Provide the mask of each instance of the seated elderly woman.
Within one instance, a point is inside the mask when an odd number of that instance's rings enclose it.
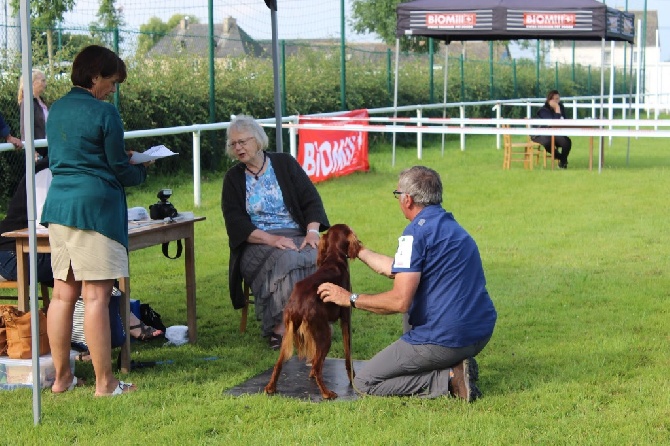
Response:
[[[270,348],[279,349],[284,331],[282,318],[284,307],[295,283],[315,271],[319,232],[328,229],[329,223],[322,201],[316,189],[300,165],[290,154],[267,152],[268,138],[261,126],[250,116],[238,115],[231,123],[227,133],[227,153],[232,159],[240,161],[226,172],[223,183],[221,204],[230,247],[229,276],[230,293],[234,308],[242,308],[245,303],[242,288],[242,279],[250,286],[255,298],[256,318],[262,322],[262,335],[269,338]]]

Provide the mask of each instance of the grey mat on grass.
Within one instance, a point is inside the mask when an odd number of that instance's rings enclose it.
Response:
[[[322,401],[321,394],[314,379],[309,379],[310,367],[303,361],[294,356],[284,363],[281,374],[277,383],[277,391],[275,396],[289,397],[312,401]],[[323,378],[327,388],[339,394],[336,400],[355,400],[359,397],[350,384],[347,376],[344,359],[326,358],[323,369]],[[229,395],[238,396],[246,394],[264,393],[264,387],[268,384],[274,366],[235,387],[224,392]],[[353,360],[354,371],[361,369],[366,362]]]

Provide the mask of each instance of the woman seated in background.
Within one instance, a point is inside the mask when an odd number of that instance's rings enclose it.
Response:
[[[46,122],[48,115],[48,108],[41,96],[44,92],[46,87],[46,77],[44,73],[37,69],[32,69],[32,76],[33,101],[34,117],[34,140],[46,139]],[[25,129],[23,113],[24,109],[23,99],[24,97],[24,81],[21,75],[18,90],[18,102],[20,109],[20,127],[21,139],[25,142]],[[37,159],[46,156],[48,151],[46,147],[40,147],[35,149]]]
[[[548,92],[546,100],[543,106],[537,111],[537,119],[566,119],[565,109],[563,104],[560,100],[560,93],[556,90],[552,90]],[[559,162],[558,166],[562,169],[567,169],[568,163],[568,157],[571,150],[571,140],[568,136],[554,135],[554,157]],[[533,141],[541,144],[550,155],[551,153],[552,137],[547,135],[531,136]],[[557,150],[561,147],[561,151]]]
[[[322,201],[315,187],[300,165],[290,154],[267,152],[268,138],[263,128],[250,116],[238,115],[231,123],[227,133],[227,155],[240,162],[228,170],[223,181],[221,204],[230,248],[229,271],[229,286],[234,309],[242,308],[245,303],[242,287],[243,280],[249,285],[254,296],[256,316],[262,323],[262,335],[269,338],[270,347],[276,350],[280,346],[284,331],[283,320],[283,310],[295,283],[315,271],[319,232],[327,229],[329,224]]]
[[[26,184],[26,176],[24,175],[19,182],[16,190],[9,203],[5,218],[0,221],[0,234],[23,229],[28,227],[27,189]],[[16,239],[0,236],[0,281],[17,281],[17,274]],[[37,222],[40,221],[43,204],[52,179],[51,172],[48,168],[48,158],[43,158],[35,163],[35,187]],[[41,253],[37,255],[37,277],[38,282],[53,286],[53,277],[51,265],[51,254]]]

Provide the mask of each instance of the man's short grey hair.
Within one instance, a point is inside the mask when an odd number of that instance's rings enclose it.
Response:
[[[235,155],[233,150],[230,146],[231,139],[230,138],[231,132],[248,133],[255,139],[260,150],[263,150],[267,148],[269,143],[268,137],[264,129],[255,121],[253,117],[246,115],[237,115],[231,122],[227,132],[226,147],[226,152],[229,157],[235,159]]]
[[[416,204],[421,206],[438,205],[442,203],[442,195],[443,189],[440,175],[434,170],[424,166],[414,166],[404,170],[399,174],[398,190],[411,196]]]

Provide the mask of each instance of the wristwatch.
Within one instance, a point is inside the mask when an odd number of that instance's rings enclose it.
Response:
[[[352,308],[356,308],[356,306],[355,304],[359,296],[359,294],[353,293],[350,296],[350,305]]]

